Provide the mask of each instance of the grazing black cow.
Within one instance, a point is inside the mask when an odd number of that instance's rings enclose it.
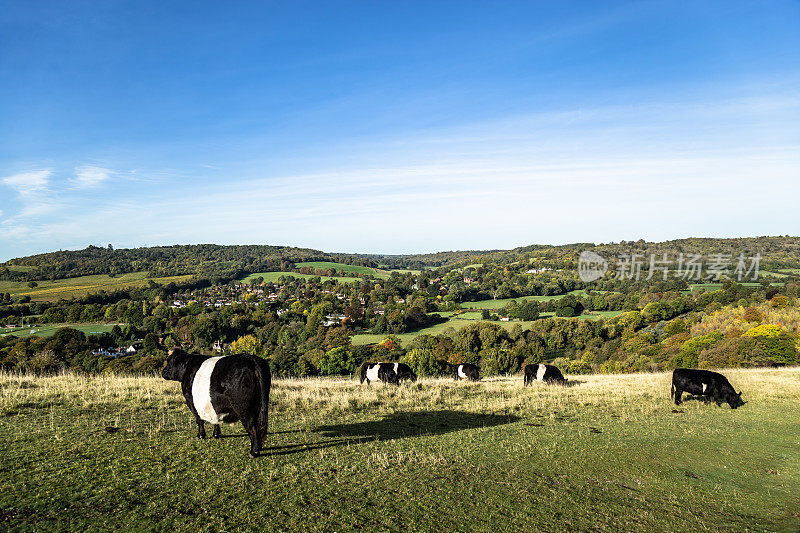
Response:
[[[547,383],[566,383],[566,380],[559,369],[556,366],[542,363],[538,364],[530,364],[525,366],[524,371],[524,385],[530,385],[534,380],[537,381]]]
[[[480,380],[478,365],[468,364],[463,364],[453,365],[453,376],[456,381],[460,379],[467,379],[472,381],[476,381]]]
[[[169,356],[162,374],[163,379],[180,381],[183,394],[189,408],[196,418],[199,438],[206,438],[204,421],[210,422],[214,427],[212,437],[221,438],[220,422],[233,423],[240,420],[250,437],[250,456],[256,457],[267,434],[268,424],[268,405],[271,382],[271,373],[267,362],[260,358],[245,354],[215,357],[187,353],[179,349],[169,351]]]
[[[417,378],[416,374],[413,371],[407,364],[401,363],[394,363],[394,370],[397,376],[398,382],[402,380],[408,380],[412,382],[415,382]]]
[[[361,385],[366,381],[368,385],[372,382],[377,381],[399,385],[399,378],[395,368],[400,363],[393,363],[377,362],[373,363],[365,362],[360,368],[359,373]]]
[[[679,368],[674,370],[672,380],[671,395],[676,405],[680,405],[683,391],[693,395],[703,397],[707,401],[713,400],[719,407],[723,401],[728,403],[731,408],[735,409],[747,402],[741,401],[741,392],[737,393],[724,375],[715,372],[706,370]]]

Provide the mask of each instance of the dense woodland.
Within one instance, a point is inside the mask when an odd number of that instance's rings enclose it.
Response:
[[[16,259],[1,266],[1,276],[19,281],[146,270],[153,276],[194,273],[187,283],[162,285],[152,281],[144,288],[99,293],[55,302],[32,302],[9,293],[0,293],[0,325],[17,325],[22,317],[39,324],[117,323],[109,333],[90,335],[65,327],[51,337],[17,337],[12,333],[0,337],[0,368],[47,372],[67,367],[93,372],[151,372],[162,367],[168,349],[177,346],[206,353],[248,352],[267,358],[277,376],[350,374],[365,360],[404,360],[423,376],[446,372],[448,363],[475,362],[486,375],[517,373],[527,362],[552,361],[568,373],[662,370],[677,367],[761,366],[798,363],[800,239],[787,236],[754,239],[688,239],[666,243],[635,242],[606,245],[531,246],[508,251],[460,252],[398,257],[332,254],[289,247],[196,245],[120,250],[96,247]],[[614,274],[613,258],[608,274],[595,282],[581,282],[576,271],[578,254],[588,248],[610,258],[627,253],[761,255],[761,277],[748,285],[724,278],[722,285],[690,291],[689,280],[678,278],[629,279]],[[345,275],[334,270],[312,272],[295,264],[303,261],[329,261],[349,265],[416,270],[412,272],[394,272],[385,280],[365,272],[324,280],[318,276]],[[425,328],[443,323],[474,301],[513,300],[482,312],[482,317],[459,329],[444,327],[435,334],[424,334]],[[134,355],[110,358],[104,348],[136,345]],[[353,345],[353,334],[373,333],[383,340],[369,345]],[[274,281],[243,277],[256,272],[285,272]],[[617,311],[618,315],[592,319],[572,318],[597,311]],[[396,335],[424,331],[403,343]],[[523,302],[531,296],[553,298]]]

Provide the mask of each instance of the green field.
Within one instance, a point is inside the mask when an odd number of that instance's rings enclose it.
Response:
[[[520,304],[523,301],[531,301],[544,302],[563,298],[566,295],[554,295],[552,296],[524,296],[513,298],[490,300],[473,301],[463,302],[460,306],[465,309],[476,309],[480,310],[485,309],[501,309],[513,300]],[[580,298],[587,296],[584,290],[575,290],[568,293]]]
[[[689,285],[689,291],[696,291],[702,289],[708,292],[712,292],[721,289],[723,285],[722,283],[696,283]],[[741,283],[742,286],[751,287],[758,287],[761,285],[758,283]],[[782,282],[772,282],[769,286],[783,286],[786,284]]]
[[[669,374],[569,376],[574,386],[522,386],[520,377],[468,383],[426,379],[399,387],[376,385],[368,387],[346,379],[276,380],[271,397],[270,432],[260,457],[251,460],[241,425],[223,427],[223,440],[200,440],[177,383],[154,378],[94,377],[66,374],[44,378],[14,374],[0,376],[0,451],[0,518],[3,530],[317,531],[797,531],[800,526],[800,409],[800,369],[725,371],[749,403],[737,410],[689,401],[677,408],[668,401]]]
[[[762,275],[770,276],[778,278],[785,278],[790,277],[790,273],[775,272],[765,271],[760,271],[759,274]]]
[[[453,316],[452,313],[437,313],[444,317],[449,317],[448,321],[425,328],[420,329],[413,332],[398,334],[394,335],[405,345],[419,335],[439,335],[447,329],[452,327],[457,331],[462,328],[481,320],[481,313],[471,311]],[[381,341],[389,334],[356,334],[351,337],[352,344],[357,345],[375,344]],[[609,318],[623,313],[623,311],[591,311],[574,318],[593,320],[597,320],[601,318]],[[535,321],[523,321],[514,319],[509,321],[497,321],[492,323],[499,325],[505,329],[511,330],[516,324],[527,330]],[[541,313],[540,318],[553,317],[554,313]]]
[[[176,283],[187,280],[193,276],[189,275],[155,278],[147,278],[147,272],[134,272],[111,277],[107,275],[94,275],[50,281],[37,281],[37,287],[30,288],[26,282],[0,281],[0,292],[7,292],[13,295],[27,295],[34,301],[54,301],[62,298],[67,299],[74,297],[80,297],[103,290],[107,292],[128,288],[134,288],[146,286],[151,281],[161,284]]]
[[[7,268],[11,271],[23,272],[27,272],[35,269],[36,267],[24,265],[7,265]]]
[[[783,272],[791,274],[800,274],[800,268],[785,268],[783,269],[779,269],[779,272]]]
[[[80,323],[76,324],[70,323],[62,324],[49,324],[32,327],[9,329],[4,328],[0,329],[0,336],[12,334],[17,337],[26,337],[30,336],[41,337],[48,337],[53,335],[58,329],[67,327],[84,332],[86,335],[100,333],[109,333],[116,324],[100,323],[86,324],[88,323]],[[123,327],[126,324],[118,324]]]
[[[602,318],[609,318],[617,316],[624,313],[626,311],[615,310],[617,311],[594,311],[586,312],[578,316],[577,318],[584,319],[596,320]]]
[[[322,270],[334,269],[340,272],[354,273],[361,274],[371,275],[379,279],[389,279],[389,274],[387,271],[379,270],[369,267],[343,264],[332,262],[301,262],[294,265],[299,268],[306,267]]]
[[[318,277],[323,281],[337,281],[343,283],[354,283],[363,281],[361,278],[345,277],[316,276],[291,272],[263,272],[249,275],[242,280],[243,282],[248,283],[253,279],[259,277],[263,277],[264,281],[276,283],[283,276],[291,276],[300,279],[309,279]]]
[[[412,274],[416,275],[420,275],[422,271],[421,270],[401,269],[392,269],[390,270],[386,270],[386,272],[397,272],[403,274],[411,273]]]

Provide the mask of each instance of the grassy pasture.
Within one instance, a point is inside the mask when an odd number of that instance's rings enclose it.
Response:
[[[452,327],[457,330],[481,320],[481,313],[476,311],[470,311],[457,315],[452,315],[452,312],[438,313],[443,316],[449,317],[449,321],[407,333],[394,335],[406,344],[421,334],[437,335]],[[351,337],[353,345],[360,345],[376,343],[381,341],[389,334],[356,334]],[[574,318],[593,320],[612,317],[623,313],[623,311],[591,311]],[[526,330],[535,321],[524,321],[515,319],[506,322],[502,321],[493,322],[510,331],[516,324]],[[554,317],[554,313],[541,313],[540,318]]]
[[[496,310],[501,309],[514,299],[518,303],[525,301],[531,301],[544,302],[563,298],[566,295],[555,295],[551,296],[523,296],[515,298],[462,302],[461,307],[465,309],[475,309],[480,310],[485,309]],[[576,297],[581,298],[586,296],[585,291],[581,290],[572,291],[568,293]]]
[[[51,337],[58,329],[66,327],[82,331],[88,336],[90,334],[110,332],[116,324],[100,323],[80,323],[76,324],[70,323],[62,324],[48,324],[40,326],[9,329],[4,328],[0,330],[0,335],[14,334],[17,337],[25,337],[29,336],[42,337]],[[122,327],[126,324],[118,324]]]
[[[723,283],[696,283],[689,285],[689,291],[693,292],[702,289],[710,292],[722,289]],[[758,287],[761,285],[758,283],[747,282],[745,283],[741,283],[742,286],[751,287]],[[769,286],[783,286],[786,284],[782,282],[772,282]]]
[[[370,267],[343,264],[332,262],[301,262],[294,265],[298,267],[308,267],[316,269],[335,269],[338,271],[343,272],[363,274],[368,274],[380,279],[388,279],[390,274],[386,271],[380,270]]]
[[[785,278],[790,277],[790,272],[786,272],[780,271],[778,272],[764,271],[763,270],[758,273],[763,276],[765,276],[763,275],[779,278]]]
[[[248,283],[253,279],[262,276],[265,282],[278,282],[279,278],[283,276],[291,276],[300,279],[307,279],[319,277],[323,282],[332,280],[344,283],[356,283],[363,280],[359,278],[341,277],[318,276],[288,272],[265,272],[250,274],[241,281]]]
[[[570,376],[575,385],[522,387],[519,376],[459,384],[446,379],[426,379],[399,387],[360,385],[348,379],[277,380],[272,389],[270,435],[260,458],[249,459],[241,425],[223,428],[225,439],[200,441],[177,384],[152,377],[0,375],[0,522],[5,529],[70,530],[227,530],[240,529],[324,531],[378,530],[383,531],[507,531],[518,530],[683,531],[700,530],[731,531],[796,530],[800,525],[800,410],[800,369],[725,371],[749,403],[736,411],[690,400],[677,409],[668,400],[668,374]]]
[[[410,274],[419,275],[423,272],[421,270],[405,269],[388,269],[390,270],[386,270],[386,272],[397,272],[403,274],[412,273]]]
[[[35,267],[26,265],[6,265],[9,270],[12,271],[23,272],[27,272],[35,269]]]
[[[147,285],[148,281],[164,284],[185,281],[193,276],[189,275],[155,278],[147,278],[147,272],[124,273],[113,278],[106,275],[98,275],[84,276],[51,281],[37,281],[38,287],[30,288],[26,282],[0,281],[0,292],[7,292],[13,295],[27,295],[34,301],[55,301],[63,298],[68,299],[74,297],[79,297],[104,290],[108,292],[120,289],[141,287]]]

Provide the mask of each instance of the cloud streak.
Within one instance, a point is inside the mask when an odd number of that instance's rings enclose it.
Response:
[[[20,173],[6,177],[1,180],[3,184],[16,190],[22,197],[29,197],[46,190],[48,186],[49,180],[53,173],[53,170],[37,170]]]
[[[114,171],[104,168],[96,166],[91,166],[87,165],[78,167],[75,170],[75,177],[70,182],[74,188],[79,189],[94,188],[107,181],[114,173]]]

